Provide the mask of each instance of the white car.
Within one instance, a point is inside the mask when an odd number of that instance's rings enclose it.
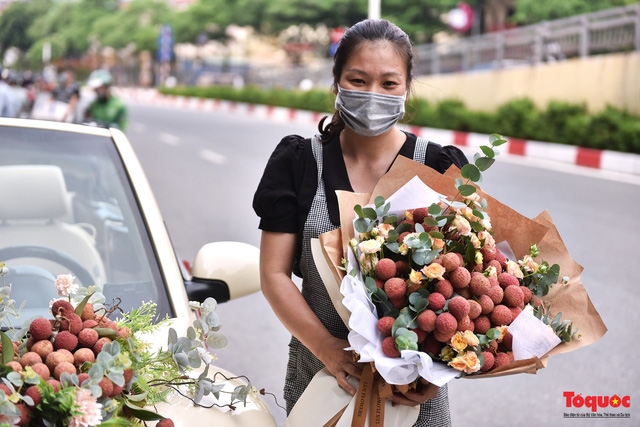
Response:
[[[174,327],[182,333],[195,317],[188,301],[202,301],[211,296],[221,303],[259,290],[258,262],[259,250],[253,246],[238,242],[216,242],[201,247],[188,273],[176,255],[149,184],[131,145],[124,134],[118,130],[47,121],[0,118],[0,260],[11,268],[4,280],[12,286],[11,297],[18,302],[27,301],[21,313],[25,319],[35,315],[50,316],[49,302],[58,296],[52,281],[60,274],[72,274],[82,286],[98,285],[107,300],[121,298],[120,308],[126,312],[146,302],[156,302],[158,319],[168,316],[174,320]],[[172,418],[175,425],[256,426],[275,426],[275,421],[260,397],[250,396],[246,406],[236,404],[236,410],[196,407],[189,401],[178,397],[163,405],[162,415]],[[218,371],[225,373],[223,369],[211,365],[210,375]],[[241,381],[228,383],[231,389]],[[217,351],[232,351],[229,347]]]

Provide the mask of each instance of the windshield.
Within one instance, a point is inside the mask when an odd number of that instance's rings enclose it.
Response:
[[[53,283],[58,274],[72,274],[82,287],[97,286],[104,295],[106,304],[111,306],[116,298],[120,309],[126,312],[144,302],[156,302],[159,318],[171,313],[169,301],[147,232],[125,170],[112,140],[108,137],[61,131],[0,126],[0,260],[10,269],[4,278],[5,286],[11,284],[11,297],[18,305],[25,301],[21,319],[25,320],[34,315],[49,315],[50,301],[59,297]]]

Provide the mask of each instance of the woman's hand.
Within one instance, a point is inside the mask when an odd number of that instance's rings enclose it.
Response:
[[[354,361],[352,352],[343,350],[349,346],[349,341],[332,337],[315,356],[326,366],[329,371],[336,379],[339,386],[353,396],[357,390],[348,381],[347,377],[350,376],[360,379],[361,377],[362,365]]]
[[[404,393],[405,394],[398,393],[394,393],[390,399],[394,405],[416,406],[426,402],[437,395],[439,387],[419,377],[419,382],[416,391]]]

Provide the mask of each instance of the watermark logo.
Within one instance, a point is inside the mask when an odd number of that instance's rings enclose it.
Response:
[[[610,412],[609,409],[626,409],[631,407],[631,398],[627,395],[620,396],[616,394],[610,396],[606,395],[586,395],[584,396],[580,393],[577,394],[572,391],[563,392],[566,408],[589,409],[589,412],[564,412],[564,418],[630,418],[630,413],[626,412]]]

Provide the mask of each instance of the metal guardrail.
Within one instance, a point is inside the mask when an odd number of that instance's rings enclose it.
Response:
[[[432,74],[489,69],[497,69],[520,65],[526,65],[605,53],[640,50],[640,3],[571,17],[467,38],[438,44],[431,44],[416,46],[416,52],[418,59],[417,70],[418,74]]]

